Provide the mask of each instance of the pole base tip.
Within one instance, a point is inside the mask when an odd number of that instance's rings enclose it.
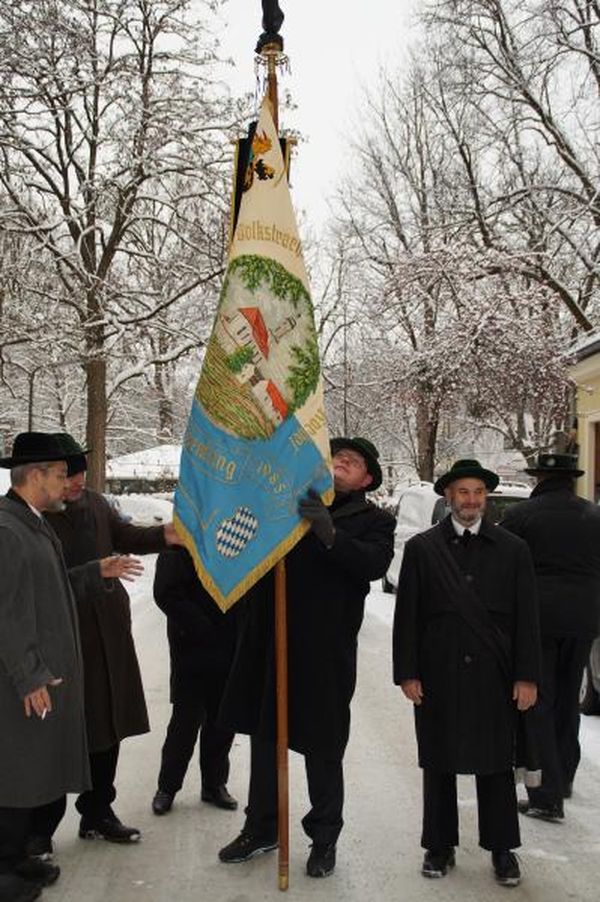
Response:
[[[289,876],[286,872],[286,874],[279,874],[278,882],[279,890],[282,891],[287,891],[289,887]]]

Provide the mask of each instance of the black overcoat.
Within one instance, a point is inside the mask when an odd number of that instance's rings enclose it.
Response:
[[[172,703],[194,701],[201,704],[222,692],[230,669],[235,649],[236,633],[236,617],[235,608],[224,614],[198,580],[192,559],[185,548],[178,547],[161,552],[157,560],[154,584],[154,597],[157,605],[167,616],[167,633],[171,659],[170,691]]]
[[[448,590],[452,577],[447,563],[437,550],[437,537],[441,536],[453,556],[458,538],[449,516],[441,523],[409,540],[406,546],[399,581],[393,633],[394,683],[398,684],[409,679],[421,679],[424,694],[422,705],[414,706],[420,766],[440,772],[487,774],[510,770],[514,762],[516,713],[512,699],[513,682],[520,680],[539,683],[541,663],[538,611],[532,563],[526,544],[500,527],[483,522],[479,534],[473,538],[465,574],[469,588],[489,613],[495,627],[504,635],[512,661],[511,680],[504,675],[495,657],[458,612]]]
[[[120,579],[101,580],[99,589],[83,597],[76,591],[79,624],[84,666],[85,711],[90,752],[109,749],[125,737],[149,732],[149,725],[140,672],[131,630],[131,614],[129,597]],[[49,514],[47,518],[60,538],[71,579],[75,584],[92,562],[117,552],[139,554],[160,552],[165,546],[163,527],[140,527],[123,521],[102,495],[86,488],[81,501],[67,504],[65,512]]]
[[[364,614],[364,602],[372,581],[385,575],[393,554],[394,518],[364,499],[362,492],[336,499],[331,509],[336,531],[334,545],[329,551],[311,531],[286,556],[289,690],[289,747],[304,754],[311,753],[330,760],[341,760],[349,737],[350,705],[356,681],[357,638]],[[274,619],[273,615],[274,581],[272,570],[251,591],[243,602],[239,639],[235,658],[223,701],[221,718],[224,726],[232,731],[254,734],[270,741],[275,739]]]
[[[12,492],[0,499],[0,807],[31,808],[49,803],[68,792],[81,792],[89,787],[89,769],[84,717],[82,665],[75,604],[59,543],[49,526]],[[43,720],[36,715],[25,717],[23,698],[48,683],[54,678],[62,678],[62,684],[49,688],[53,709]]]
[[[534,488],[531,498],[513,506],[508,510],[502,525],[525,540],[532,555],[538,588],[542,636],[552,637],[595,638],[600,630],[600,507],[575,495],[569,480],[553,478],[540,483]]]

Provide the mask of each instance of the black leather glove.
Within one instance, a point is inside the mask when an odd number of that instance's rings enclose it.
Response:
[[[327,548],[331,548],[334,542],[335,536],[335,530],[332,518],[329,510],[322,501],[318,493],[313,489],[309,489],[307,497],[300,499],[298,507],[299,515],[310,522],[312,530]]]

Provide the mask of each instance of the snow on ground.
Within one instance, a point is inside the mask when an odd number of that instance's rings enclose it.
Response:
[[[147,526],[170,522],[173,516],[173,502],[164,494],[155,495],[133,494],[122,494],[110,496],[118,501],[118,506],[124,514],[131,517],[133,524]]]

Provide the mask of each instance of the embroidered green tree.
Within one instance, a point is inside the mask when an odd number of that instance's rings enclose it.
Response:
[[[238,374],[241,372],[244,366],[252,361],[253,355],[251,348],[245,347],[237,350],[231,354],[226,359],[226,363],[228,367],[233,373]]]
[[[291,353],[295,362],[289,366],[289,375],[286,381],[293,393],[292,409],[297,409],[303,406],[310,395],[317,387],[320,371],[319,351],[316,338],[311,338],[304,347],[295,346],[291,348]]]

